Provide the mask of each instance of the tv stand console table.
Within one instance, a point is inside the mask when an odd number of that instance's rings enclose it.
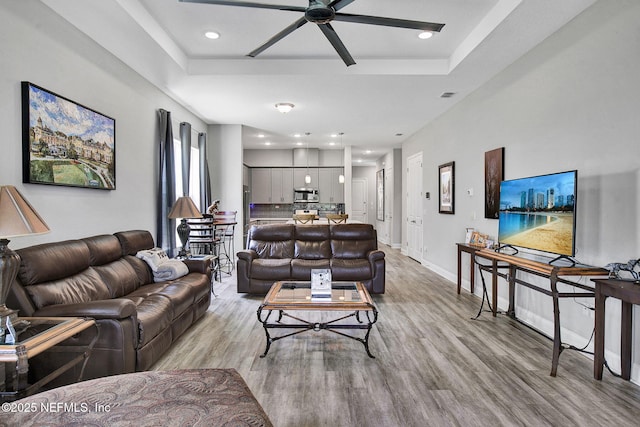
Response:
[[[516,319],[515,310],[515,285],[518,284],[553,298],[553,322],[554,326],[551,376],[556,376],[559,357],[562,350],[559,303],[559,298],[595,297],[594,288],[568,279],[569,277],[584,276],[608,276],[608,270],[598,267],[577,264],[573,265],[550,265],[543,257],[529,258],[501,253],[488,249],[476,250],[476,263],[481,271],[491,272],[492,278],[492,314],[495,318],[497,311],[497,296],[498,276],[503,278],[508,282],[509,296],[509,304],[507,313],[511,318]],[[548,279],[550,287],[546,287],[528,282],[517,277],[517,271],[531,274]],[[581,289],[568,292],[559,292],[557,284],[562,283]],[[477,258],[483,258],[491,261],[490,264],[485,264]]]

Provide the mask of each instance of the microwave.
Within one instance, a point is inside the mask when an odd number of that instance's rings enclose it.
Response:
[[[294,188],[294,202],[298,203],[302,202],[306,203],[315,202],[319,202],[318,190],[313,188],[308,188],[302,187],[304,188]]]

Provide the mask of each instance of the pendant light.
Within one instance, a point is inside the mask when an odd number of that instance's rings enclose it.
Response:
[[[339,132],[340,138],[341,156],[341,163],[340,161],[341,166],[343,166],[344,158],[344,151],[343,142],[342,138],[344,133],[343,132]],[[341,173],[338,178],[338,182],[341,184],[344,184],[345,180],[345,178],[344,173]]]

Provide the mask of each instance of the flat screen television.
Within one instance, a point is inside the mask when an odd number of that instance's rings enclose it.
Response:
[[[498,241],[501,246],[519,247],[541,251],[559,255],[563,258],[575,256],[576,205],[577,185],[577,170],[563,172],[504,181],[500,185],[500,204]]]

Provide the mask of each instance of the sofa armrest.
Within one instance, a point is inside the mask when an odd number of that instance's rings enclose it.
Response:
[[[237,256],[239,259],[244,260],[250,263],[254,259],[258,258],[257,252],[254,250],[242,250],[237,252]]]
[[[376,260],[381,260],[385,258],[385,254],[383,251],[379,250],[373,250],[368,253],[367,256],[368,259],[371,264],[374,264]]]
[[[209,276],[211,275],[211,264],[213,257],[207,257],[200,259],[187,259],[181,260],[186,264],[188,268],[190,273],[200,273],[205,274]]]
[[[245,293],[250,291],[251,283],[251,271],[252,261],[258,258],[257,252],[253,250],[242,250],[237,253],[237,266],[236,270],[237,284],[237,291],[240,293]]]
[[[127,299],[117,298],[117,299],[93,301],[82,303],[51,305],[36,311],[32,316],[41,317],[90,317],[96,319],[125,319],[131,317],[136,317],[136,306],[132,301]]]

